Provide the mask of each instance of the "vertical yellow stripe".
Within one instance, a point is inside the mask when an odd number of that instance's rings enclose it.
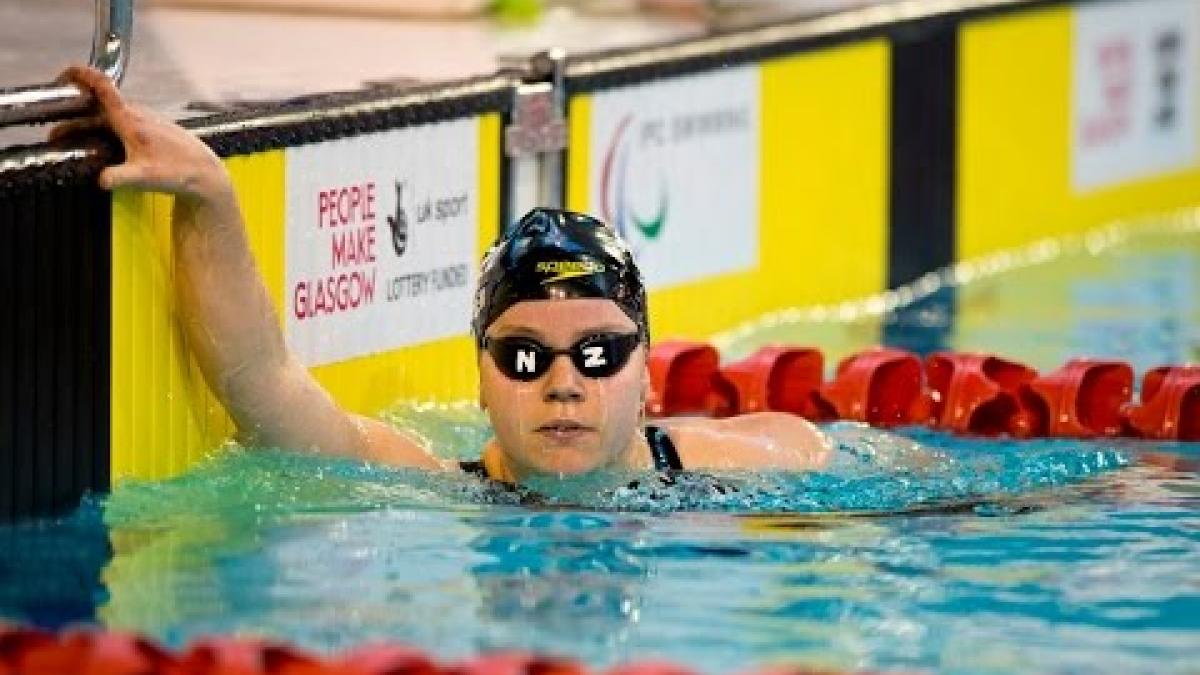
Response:
[[[250,244],[260,274],[276,309],[282,319],[285,279],[284,264],[284,200],[286,180],[286,158],[284,150],[276,150],[229,162],[230,172],[235,184],[247,225]]]
[[[571,98],[568,105],[569,117],[569,145],[567,175],[567,192],[566,205],[568,209],[580,212],[588,212],[590,208],[590,155],[591,115],[592,95],[578,95]]]
[[[1062,232],[1069,226],[1062,208],[1069,182],[1070,18],[1069,8],[1054,8],[965,24],[961,30],[957,191],[959,228],[956,237],[958,258],[968,258]]]
[[[152,282],[142,287],[147,292],[148,306],[164,308],[168,315],[173,314],[173,285],[172,281],[173,259],[169,224],[173,201],[163,195],[153,197],[154,209],[153,226],[147,234],[153,239],[148,250],[153,251],[154,275]],[[163,434],[149,434],[145,447],[140,449],[153,476],[164,476],[176,452],[173,442],[174,421],[168,401],[161,395],[147,398],[148,417],[153,420],[165,420]],[[139,363],[144,369],[142,376],[144,385],[154,392],[168,392],[170,364],[168,359],[147,359]],[[148,349],[155,350],[171,344],[171,321],[147,320]]]
[[[890,85],[890,47],[885,40],[872,41],[772,61],[762,65],[761,236],[760,264],[764,272],[761,309],[844,300],[882,291],[885,285],[888,236]]]
[[[478,171],[479,201],[478,215],[479,221],[478,252],[480,258],[496,239],[501,227],[499,209],[501,184],[500,179],[502,130],[500,115],[493,113],[484,115],[479,118],[479,167]]]
[[[132,224],[141,222],[146,218],[145,209],[148,196],[121,190],[113,194],[112,204],[114,225],[111,230],[112,270],[112,287],[111,342],[113,346],[110,377],[112,382],[110,425],[111,460],[114,476],[118,467],[133,467],[134,426],[131,417],[131,387],[120,385],[129,381],[132,368],[133,349],[119,347],[131,345],[134,332],[128,299],[132,297],[133,274],[134,230]]]

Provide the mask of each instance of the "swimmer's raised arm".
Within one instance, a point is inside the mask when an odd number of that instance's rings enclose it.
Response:
[[[126,188],[174,194],[172,235],[177,312],[206,381],[232,415],[243,441],[258,445],[310,450],[407,466],[438,468],[441,464],[417,444],[386,425],[342,411],[287,348],[277,315],[262,281],[248,241],[236,194],[221,161],[202,141],[186,130],[124,100],[107,76],[90,68],[72,67],[63,76],[93,93],[100,113],[96,118],[65,123],[50,133],[52,139],[89,127],[108,126],[116,133],[125,147],[125,163],[103,169],[98,181],[104,189]]]

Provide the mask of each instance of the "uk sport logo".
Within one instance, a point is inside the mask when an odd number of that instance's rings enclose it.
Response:
[[[396,189],[396,208],[394,216],[388,216],[387,220],[391,233],[392,246],[397,256],[403,256],[408,247],[409,237],[409,224],[407,214],[403,204],[404,181],[396,181],[395,185]]]

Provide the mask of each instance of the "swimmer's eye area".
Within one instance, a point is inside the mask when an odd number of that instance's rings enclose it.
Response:
[[[555,350],[529,337],[483,337],[482,348],[489,353],[497,368],[508,378],[523,382],[530,382],[539,378],[549,370],[555,357],[559,355],[568,355],[578,371],[587,378],[607,378],[619,372],[640,343],[640,337],[637,333],[629,334],[600,334],[584,337],[565,350]]]

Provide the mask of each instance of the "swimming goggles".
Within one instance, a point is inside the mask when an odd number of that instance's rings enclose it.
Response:
[[[567,355],[580,373],[589,378],[603,378],[612,376],[622,369],[641,340],[637,333],[629,334],[598,334],[587,336],[577,341],[568,349],[556,350],[528,337],[484,337],[481,345],[491,356],[498,369],[508,378],[523,382],[530,382],[539,378],[549,370],[556,355]]]

